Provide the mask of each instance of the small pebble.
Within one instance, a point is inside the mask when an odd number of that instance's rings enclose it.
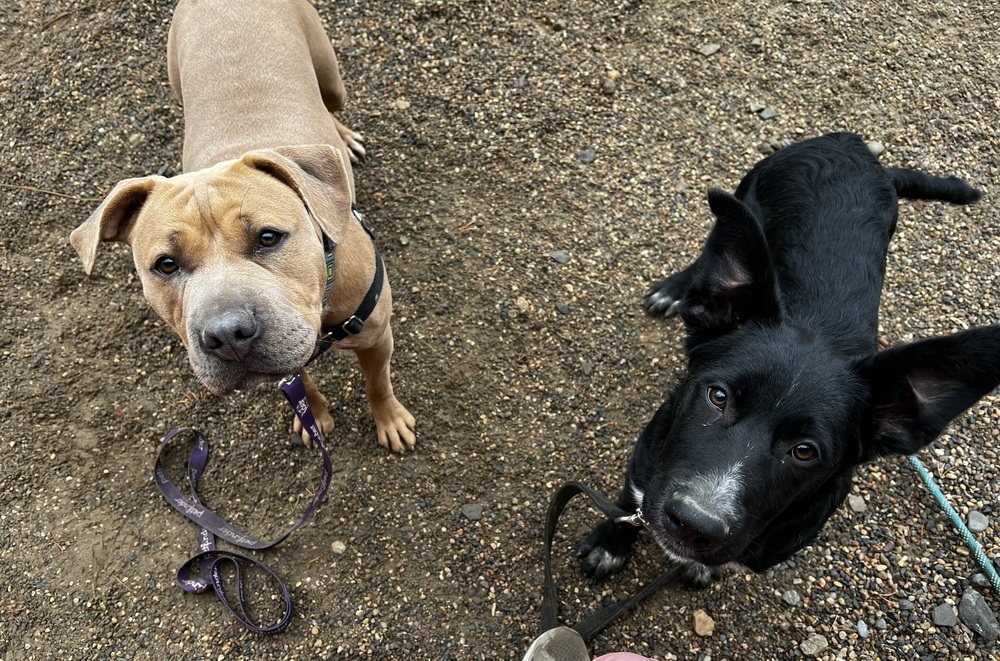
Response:
[[[902,599],[904,600],[900,600],[898,606],[901,611],[910,611],[914,609],[915,605],[913,601],[906,599]]]
[[[562,301],[558,301],[555,303],[555,307],[558,312],[562,314],[569,314],[569,309],[568,304]]]
[[[715,622],[704,610],[700,609],[693,612],[693,627],[696,634],[704,637],[711,636],[714,630]]]
[[[856,513],[862,513],[867,510],[867,506],[863,497],[852,493],[848,498],[849,508]]]
[[[881,631],[887,630],[887,621],[883,618],[878,618],[875,622],[875,628]]]
[[[585,376],[589,376],[593,372],[594,366],[593,361],[587,358],[582,358],[581,360],[583,372]]]
[[[881,155],[885,152],[885,147],[882,142],[876,141],[867,142],[867,146],[870,152],[877,157]]]
[[[338,555],[342,555],[346,550],[346,544],[341,541],[334,541],[331,545],[331,550],[334,554]]]
[[[868,626],[866,622],[862,620],[859,620],[856,625],[856,627],[859,637],[863,639],[867,639],[870,635],[870,631]]]
[[[466,504],[461,507],[461,513],[465,518],[474,521],[482,520],[484,510],[483,506],[479,504]]]
[[[958,621],[958,612],[954,605],[947,603],[943,603],[934,608],[932,616],[932,620],[935,625],[941,627],[952,627],[956,625]]]
[[[715,43],[711,43],[702,46],[699,50],[702,54],[706,56],[710,56],[719,51],[722,45]]]
[[[828,641],[823,635],[813,633],[801,642],[800,648],[803,654],[808,657],[815,657],[828,648]]]
[[[981,512],[974,510],[969,512],[967,519],[967,524],[970,531],[974,533],[984,532],[989,526],[989,518]]]
[[[609,95],[613,94],[616,90],[616,85],[615,81],[610,78],[606,77],[600,81],[600,86],[602,93]]]
[[[768,107],[763,109],[760,113],[760,117],[765,120],[773,118],[777,116],[777,112],[773,109]]]
[[[800,594],[795,590],[787,590],[782,596],[782,600],[787,604],[791,606],[796,606],[800,604],[802,600]]]
[[[563,250],[553,250],[548,253],[548,256],[557,262],[561,264],[565,264],[569,262],[571,257],[567,251]]]
[[[752,113],[756,113],[760,112],[766,108],[766,105],[753,101],[749,103],[749,108]]]
[[[399,242],[401,246],[407,246],[410,242],[410,241],[409,237],[405,236],[400,236],[399,238]]]
[[[974,587],[979,588],[988,588],[991,584],[989,578],[985,574],[980,572],[981,573],[976,573],[970,578],[970,582]]]
[[[591,149],[586,149],[579,154],[578,158],[581,163],[588,164],[593,163],[596,159],[597,155],[595,150]]]

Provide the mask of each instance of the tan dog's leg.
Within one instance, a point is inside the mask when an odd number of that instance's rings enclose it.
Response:
[[[343,109],[346,103],[346,90],[339,71],[339,65],[331,43],[317,15],[313,20],[306,20],[306,38],[313,66],[324,103],[331,115]],[[337,130],[347,148],[349,158],[353,163],[357,163],[366,156],[362,135],[351,130],[334,117]],[[310,14],[316,14],[312,6],[302,9]]]
[[[381,445],[396,452],[402,452],[415,446],[415,419],[395,397],[390,378],[390,360],[393,349],[393,339],[391,329],[387,324],[383,335],[377,344],[367,349],[356,351],[366,382],[366,392],[371,410],[376,424],[378,440]]]
[[[328,399],[320,393],[315,383],[305,370],[301,370],[300,375],[309,403],[312,413],[320,430],[326,439],[334,427],[334,420],[328,409]],[[304,444],[308,447],[313,447],[314,443],[310,435],[303,427],[298,417],[295,415],[293,428],[295,433],[301,435]]]

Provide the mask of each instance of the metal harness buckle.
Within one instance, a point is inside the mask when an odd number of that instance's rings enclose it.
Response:
[[[626,516],[622,516],[615,519],[615,523],[627,523],[637,527],[642,527],[648,525],[648,523],[643,514],[640,507],[634,514]]]
[[[340,326],[342,330],[349,335],[356,335],[362,332],[364,325],[364,321],[360,319],[355,315],[353,315]]]

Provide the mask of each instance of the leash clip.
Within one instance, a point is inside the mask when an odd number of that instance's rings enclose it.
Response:
[[[643,527],[648,525],[648,522],[642,512],[641,508],[638,508],[634,514],[626,516],[617,517],[615,520],[616,523],[627,523],[637,527]]]

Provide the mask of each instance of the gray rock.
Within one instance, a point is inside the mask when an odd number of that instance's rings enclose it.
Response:
[[[711,43],[702,46],[699,50],[702,54],[706,56],[710,56],[716,53],[721,49],[721,45],[716,43]]]
[[[980,593],[970,588],[965,590],[958,608],[958,613],[962,622],[976,633],[990,641],[996,641],[1000,632],[1000,625],[987,603]]]
[[[908,599],[901,599],[898,605],[900,610],[905,611],[909,611],[913,610],[915,606],[914,602]]]
[[[558,301],[555,303],[555,307],[558,312],[562,314],[569,314],[569,308],[567,304],[563,301]]]
[[[981,512],[974,510],[969,512],[967,519],[967,524],[970,531],[974,533],[984,532],[989,526],[989,518]]]
[[[608,77],[604,77],[600,82],[600,86],[602,93],[610,95],[616,91],[616,85],[615,81]]]
[[[859,637],[863,639],[867,639],[869,637],[870,633],[869,627],[865,621],[859,620],[856,625],[856,627]]]
[[[956,625],[958,621],[958,612],[954,605],[947,603],[943,603],[934,608],[932,616],[932,620],[935,625],[941,627],[952,627]]]
[[[801,597],[799,593],[795,590],[787,590],[782,596],[782,600],[788,605],[793,606],[798,606],[801,602]]]
[[[862,496],[854,494],[850,494],[848,498],[849,508],[856,513],[861,513],[867,511],[867,506]]]
[[[824,636],[815,633],[810,635],[800,644],[800,648],[803,654],[808,657],[815,657],[828,648],[828,642]]]
[[[976,573],[970,578],[970,582],[974,587],[979,588],[988,588],[991,584],[989,578],[985,574],[980,572],[981,573]]]
[[[749,103],[749,108],[752,113],[758,113],[765,109],[766,105],[753,101]]]
[[[881,631],[887,630],[887,624],[884,618],[879,617],[875,622],[875,628]]]
[[[584,375],[589,376],[593,372],[594,366],[593,361],[587,358],[583,358],[581,359]]]
[[[760,117],[765,120],[773,118],[777,116],[777,112],[773,109],[768,107],[763,109],[760,113]]]
[[[581,163],[588,164],[593,163],[596,159],[597,155],[595,150],[591,149],[586,149],[579,154],[578,158]]]
[[[484,510],[482,505],[476,504],[466,504],[461,507],[461,514],[467,519],[474,521],[482,519]]]
[[[409,237],[405,236],[400,236],[399,238],[399,242],[401,246],[407,246],[410,242],[410,241]]]
[[[571,256],[567,251],[563,250],[553,250],[548,253],[548,256],[557,262],[561,264],[566,264],[570,260]]]

